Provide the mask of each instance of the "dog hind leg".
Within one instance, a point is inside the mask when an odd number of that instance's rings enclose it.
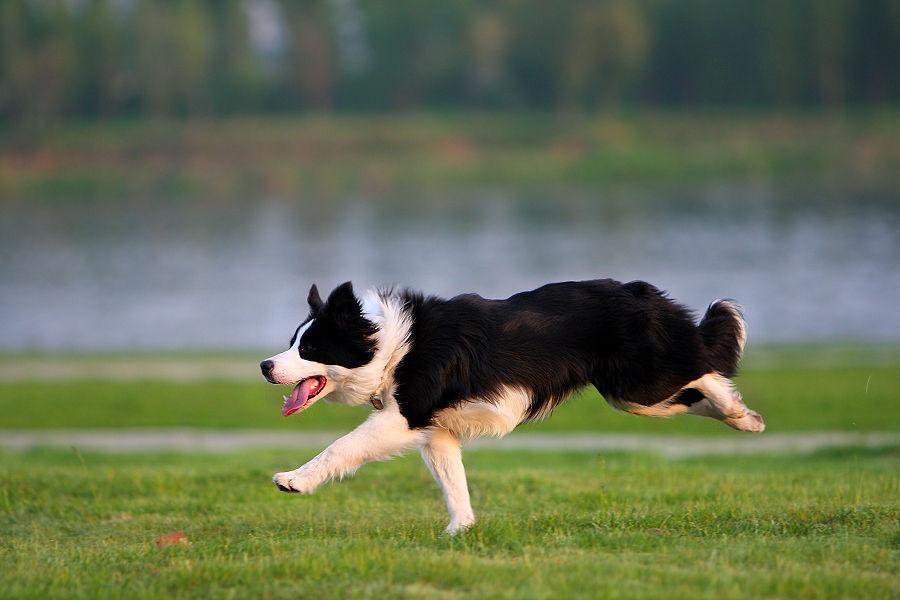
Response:
[[[691,404],[687,409],[687,413],[714,418],[737,430],[752,432],[762,432],[765,428],[764,420],[759,414],[746,406],[731,380],[717,373],[709,373],[687,385],[685,389],[695,389],[703,394],[703,398]]]
[[[445,531],[451,536],[471,526],[475,520],[471,504],[462,457],[460,439],[445,429],[439,428],[434,430],[429,440],[420,450],[424,462],[441,488],[450,518],[450,522]]]

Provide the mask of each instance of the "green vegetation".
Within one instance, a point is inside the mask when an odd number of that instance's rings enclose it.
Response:
[[[4,0],[0,5],[0,118],[37,120],[61,116],[202,115],[334,109],[344,111],[483,109],[575,110],[627,105],[667,107],[752,106],[770,107],[880,105],[900,101],[897,58],[900,54],[900,10],[893,0],[779,1],[625,0],[550,2],[539,0],[485,3],[462,0],[388,0],[379,2],[275,1],[260,5],[239,0],[119,1]]]
[[[335,406],[322,401],[308,411],[286,419],[280,416],[281,395],[286,389],[259,382],[225,381],[175,382],[153,381],[9,381],[0,383],[0,428],[134,427],[269,428],[305,430],[345,430],[362,421],[366,409]],[[900,369],[894,365],[821,369],[812,367],[749,369],[736,380],[748,404],[765,416],[769,432],[833,430],[860,431],[900,431]],[[591,389],[561,407],[549,420],[523,428],[538,431],[638,432],[735,435],[733,431],[712,420],[684,416],[669,420],[634,416],[613,410]]]
[[[899,595],[897,546],[900,535],[900,448],[831,450],[808,455],[711,456],[678,460],[628,453],[469,451],[466,460],[478,523],[472,531],[453,539],[441,534],[447,518],[438,490],[416,455],[366,466],[351,480],[326,486],[308,498],[278,493],[268,481],[272,473],[303,463],[315,450],[177,454],[161,453],[109,454],[54,450],[0,453],[0,589],[10,597],[360,597],[459,598],[658,597],[662,588],[671,598],[888,597]],[[325,404],[288,419],[279,416],[279,389],[235,374],[238,379],[201,381],[62,379],[56,381],[8,380],[0,383],[0,428],[133,427],[287,428],[301,430],[346,430],[362,420],[365,410]],[[815,430],[900,431],[900,375],[895,346],[835,347],[819,349],[792,347],[752,351],[738,383],[751,406],[763,412],[772,432]],[[715,421],[686,417],[663,421],[614,412],[593,392],[585,392],[544,423],[525,426],[526,430],[738,435]],[[227,353],[118,357],[131,365],[191,362],[207,368],[244,364],[247,356]],[[156,537],[182,530],[191,544],[157,548]],[[71,365],[93,368],[113,359],[101,355],[69,358]],[[0,371],[32,362],[33,355],[0,356]]]
[[[478,522],[473,530],[455,539],[441,535],[446,517],[438,491],[416,455],[367,466],[353,478],[306,497],[279,494],[268,481],[270,474],[307,457],[272,453],[213,455],[83,455],[61,452],[0,455],[0,586],[4,596],[25,598],[82,597],[397,597],[420,598],[503,597],[525,598],[596,597],[658,598],[662,589],[671,598],[897,597],[900,455],[896,450],[830,452],[800,457],[710,458],[672,462],[645,456],[547,453],[469,453],[467,463]],[[183,530],[191,544],[157,548],[157,536]]]
[[[636,182],[674,186],[705,181],[767,178],[893,181],[900,170],[900,120],[894,111],[849,114],[686,114],[638,113],[589,117],[556,117],[544,114],[474,114],[359,117],[250,118],[214,120],[107,122],[74,124],[0,138],[0,198],[50,197],[87,199],[120,195],[148,195],[155,200],[188,195],[203,198],[266,193],[277,195],[302,194],[307,201],[353,190],[378,198],[395,199],[398,191],[414,191],[416,202],[428,201],[430,189],[501,186],[524,190],[537,185],[576,187]]]

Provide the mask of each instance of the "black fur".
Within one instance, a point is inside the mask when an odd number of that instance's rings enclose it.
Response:
[[[293,346],[300,328],[312,319],[312,325],[303,333],[298,346],[298,351],[302,359],[351,368],[359,367],[371,362],[375,352],[375,325],[363,317],[360,302],[356,297],[350,282],[346,282],[335,289],[323,304],[315,284],[311,288],[308,299],[310,314],[294,334],[289,346]]]
[[[495,399],[504,385],[526,388],[533,394],[528,418],[546,413],[581,387],[592,383],[605,398],[648,406],[675,396],[686,384],[709,372],[733,375],[740,353],[737,337],[740,326],[731,312],[714,303],[698,327],[690,311],[648,283],[637,281],[625,284],[606,279],[552,284],[502,300],[490,300],[469,294],[447,300],[407,291],[402,295],[413,320],[410,349],[395,370],[396,396],[401,412],[413,428],[429,426],[436,412],[472,398]],[[679,397],[678,401],[687,404],[700,400],[689,393]]]
[[[727,377],[731,377],[736,374],[741,355],[740,345],[735,342],[741,334],[741,323],[724,303],[713,303],[708,308],[699,326],[699,330],[710,361],[716,371]]]
[[[690,311],[650,284],[640,281],[625,283],[604,279],[551,284],[501,300],[490,300],[471,293],[444,300],[409,291],[399,293],[412,320],[409,349],[394,371],[395,394],[400,410],[412,428],[429,427],[438,411],[472,399],[495,400],[506,386],[530,390],[531,402],[526,419],[547,413],[577,390],[592,383],[606,399],[649,407],[666,400],[689,406],[704,398],[700,391],[683,387],[707,373],[717,372],[729,378],[735,373],[741,352],[742,319],[734,304],[713,303],[698,325]],[[335,289],[324,303],[313,285],[307,297],[311,312],[295,333],[290,346],[305,323],[313,322],[299,340],[298,351],[305,360],[353,368],[370,363],[376,351],[376,326],[365,318],[349,281]]]

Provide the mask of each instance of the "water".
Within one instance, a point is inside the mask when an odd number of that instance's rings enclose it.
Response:
[[[897,238],[900,202],[895,189],[848,185],[807,187],[748,184],[673,190],[637,188],[591,192],[554,191],[518,192],[491,190],[377,200],[356,196],[337,200],[266,198],[180,200],[6,201],[0,223],[0,349],[103,349],[254,348],[284,345],[305,311],[305,294],[313,281],[323,290],[350,278],[358,288],[395,283],[446,296],[473,290],[487,297],[502,297],[552,281],[606,277],[649,280],[698,311],[717,297],[733,297],[745,305],[751,341],[809,341],[839,339],[900,341],[900,272]]]

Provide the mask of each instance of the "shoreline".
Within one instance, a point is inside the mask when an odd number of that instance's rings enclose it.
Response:
[[[837,177],[893,183],[900,168],[900,112],[888,109],[853,112],[637,112],[588,115],[459,113],[391,115],[326,115],[66,122],[34,130],[6,127],[0,140],[0,198],[33,197],[89,198],[107,195],[162,194],[173,197],[225,197],[252,193],[333,195],[354,192],[377,195],[413,190],[450,190],[489,186],[570,186],[587,188],[639,182],[670,185],[733,180],[782,180]]]

